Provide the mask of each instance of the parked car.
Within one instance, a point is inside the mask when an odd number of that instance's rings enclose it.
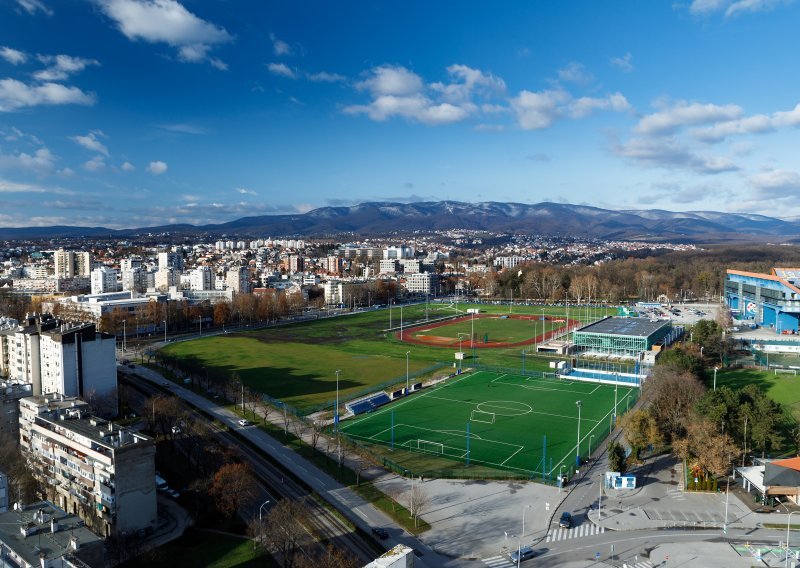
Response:
[[[564,528],[571,528],[572,524],[572,518],[570,513],[565,511],[562,514],[559,521],[559,527]]]
[[[388,538],[388,533],[384,528],[380,527],[373,527],[372,529],[372,533],[379,538],[379,539],[384,540]]]
[[[244,419],[239,419],[238,422],[239,425],[245,427],[243,426],[247,426],[250,424],[248,420]]]

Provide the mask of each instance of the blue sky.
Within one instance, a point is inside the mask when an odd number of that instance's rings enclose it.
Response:
[[[458,200],[463,201],[566,202],[618,209],[719,210],[800,217],[800,163],[796,160],[800,122],[800,75],[797,62],[799,4],[788,0],[578,1],[497,3],[475,2],[345,2],[201,0],[0,0],[0,226],[101,225],[116,228],[181,223],[223,222],[247,215],[300,212],[318,207],[372,201]]]

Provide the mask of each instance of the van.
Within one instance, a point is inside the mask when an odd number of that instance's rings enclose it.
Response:
[[[535,551],[530,547],[524,547],[517,550],[512,551],[510,555],[512,562],[517,563],[519,556],[519,561],[527,560],[535,556]]]

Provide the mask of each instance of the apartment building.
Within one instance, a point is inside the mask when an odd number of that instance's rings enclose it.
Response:
[[[91,270],[91,294],[100,294],[110,292],[116,292],[121,290],[119,279],[119,271],[105,266]]]
[[[89,252],[73,251],[67,251],[60,249],[54,253],[55,269],[55,277],[60,278],[89,277],[91,270],[91,258]]]
[[[31,316],[13,331],[0,334],[6,337],[5,344],[8,350],[8,367],[1,369],[11,382],[32,384],[32,395],[55,393],[91,399],[106,398],[115,406],[117,388],[116,375],[115,336],[98,333],[94,323],[68,324],[47,314]]]
[[[226,285],[227,289],[233,290],[237,294],[249,293],[251,289],[250,282],[250,274],[248,268],[243,266],[238,267],[233,267],[228,270],[225,277]]]
[[[77,515],[98,534],[106,536],[129,534],[157,527],[155,473],[155,444],[152,438],[91,415],[87,404],[78,398],[56,395],[26,397],[20,400],[20,446],[34,477],[42,484],[49,499],[65,510]]]
[[[405,283],[406,290],[410,293],[415,294],[435,294],[437,291],[438,279],[438,275],[434,273],[412,273],[407,276]]]
[[[0,433],[5,438],[17,440],[19,436],[19,400],[26,397],[32,396],[32,385],[27,383],[15,383],[8,381],[0,381]]]

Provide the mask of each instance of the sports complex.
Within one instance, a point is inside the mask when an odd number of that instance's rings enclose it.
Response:
[[[372,455],[386,464],[419,474],[473,477],[508,476],[553,481],[574,471],[576,464],[604,441],[618,417],[637,400],[641,375],[630,371],[640,353],[631,352],[626,361],[571,369],[579,358],[538,354],[537,347],[607,320],[616,311],[608,308],[527,307],[474,305],[420,304],[371,311],[170,344],[162,352],[179,366],[226,381],[234,375],[274,404],[328,423],[355,443],[368,446]],[[662,327],[645,328],[646,342],[635,342],[630,350],[646,348],[664,335]],[[584,356],[596,355],[586,344]],[[613,353],[623,359],[622,348]],[[593,349],[603,351],[594,339]],[[630,334],[641,333],[628,325]]]

